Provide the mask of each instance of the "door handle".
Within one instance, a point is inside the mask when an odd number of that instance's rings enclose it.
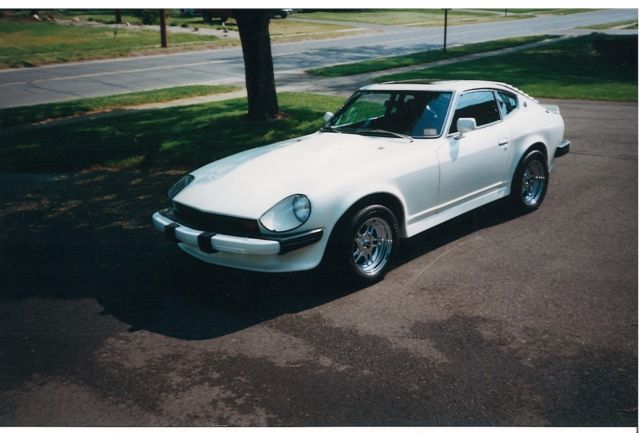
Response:
[[[511,141],[507,138],[502,138],[504,139],[499,139],[498,144],[499,146],[503,146],[509,143]]]

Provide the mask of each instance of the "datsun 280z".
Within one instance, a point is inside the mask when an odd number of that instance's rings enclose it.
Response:
[[[533,211],[543,203],[556,158],[569,152],[570,142],[564,139],[564,123],[557,106],[540,104],[522,91],[503,83],[480,81],[441,81],[437,82],[399,82],[370,85],[357,90],[335,114],[325,113],[325,126],[313,134],[245,151],[211,163],[183,177],[169,191],[170,206],[153,214],[153,225],[189,254],[208,263],[253,271],[282,272],[309,270],[326,261],[340,267],[342,276],[360,284],[379,282],[390,268],[403,238],[408,238],[489,202],[505,198],[523,212]]]

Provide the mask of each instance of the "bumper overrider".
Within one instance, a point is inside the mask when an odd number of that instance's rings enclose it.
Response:
[[[168,240],[174,243],[182,243],[198,249],[204,254],[214,254],[218,252],[260,256],[273,255],[283,255],[295,250],[314,244],[322,239],[323,231],[322,227],[290,235],[277,235],[251,234],[251,237],[238,235],[232,235],[191,228],[180,222],[171,209],[165,209],[154,213],[152,219],[155,228],[163,232]]]
[[[554,156],[556,158],[563,156],[569,153],[570,152],[571,142],[568,140],[562,140],[561,144],[556,148]]]

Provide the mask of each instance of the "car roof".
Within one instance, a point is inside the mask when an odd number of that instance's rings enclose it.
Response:
[[[433,81],[425,80],[408,80],[406,81],[394,81],[364,86],[359,90],[398,90],[421,91],[453,91],[460,92],[468,90],[484,88],[491,88],[509,90],[517,93],[535,101],[532,97],[515,87],[501,82],[477,80],[437,80]]]

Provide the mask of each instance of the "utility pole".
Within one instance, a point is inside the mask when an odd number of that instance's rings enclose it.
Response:
[[[167,48],[167,40],[166,19],[165,12],[164,8],[159,10],[160,16],[160,23],[161,43],[161,47],[163,48]]]
[[[443,51],[446,52],[447,46],[447,31],[448,11],[449,9],[444,8],[444,38]]]

